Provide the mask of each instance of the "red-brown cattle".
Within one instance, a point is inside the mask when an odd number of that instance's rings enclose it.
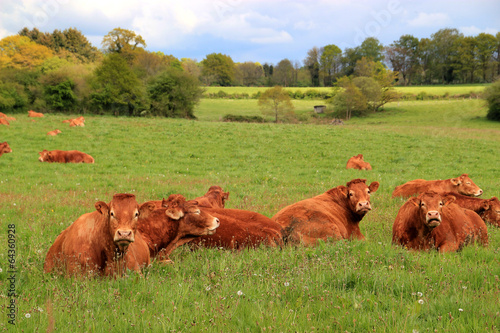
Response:
[[[358,239],[362,240],[366,237],[360,231],[359,224],[361,220],[371,208],[370,198],[370,194],[376,191],[379,186],[379,182],[373,182],[367,187],[365,179],[354,179],[346,184],[333,188],[322,194],[315,197],[303,200],[288,206],[279,211],[272,219],[279,223],[284,228],[284,240],[296,244],[301,243],[305,245],[315,245],[319,239],[326,240],[331,237],[336,240],[345,239]]]
[[[12,150],[7,142],[2,142],[4,143],[0,143],[0,156],[1,156],[5,153],[11,153],[12,151]]]
[[[149,251],[146,243],[137,230],[139,217],[146,218],[151,212],[151,206],[146,204],[139,206],[136,201],[135,196],[131,194],[115,194],[109,204],[99,201],[95,203],[96,211],[82,215],[72,224],[59,234],[47,254],[44,265],[44,272],[48,273],[55,270],[70,275],[76,275],[80,274],[89,275],[103,275],[122,274],[126,268],[138,271],[143,267],[149,265]]]
[[[371,165],[367,162],[364,161],[362,153],[352,157],[348,160],[346,167],[346,169],[351,169],[368,170],[372,170],[372,169]]]
[[[70,123],[70,125],[73,121],[80,122],[84,123],[85,121],[84,117],[83,116],[79,116],[81,117],[75,118],[64,120],[63,119],[62,123]]]
[[[83,117],[78,117],[80,118],[72,119],[70,122],[70,127],[83,127],[85,126]]]
[[[0,125],[5,125],[9,126],[10,124],[7,119],[4,118],[0,118]]]
[[[213,208],[225,208],[225,201],[228,200],[229,192],[224,192],[222,188],[219,186],[214,185],[209,188],[207,192],[204,196],[193,199],[193,200],[198,202],[198,207]]]
[[[435,192],[425,192],[416,197],[412,197],[400,208],[393,225],[393,236],[392,240],[393,244],[401,245],[414,250],[424,250],[435,249],[441,252],[446,252],[457,251],[465,246],[478,240],[486,247],[488,242],[487,228],[483,220],[474,211],[463,208],[453,203],[456,198],[452,195],[443,196]]]
[[[39,113],[31,110],[29,111],[28,112],[28,117],[43,117],[45,116],[41,113]]]
[[[488,199],[484,199],[467,196],[455,193],[447,192],[441,196],[452,195],[456,198],[454,203],[464,208],[472,210],[478,214],[485,222],[493,225],[500,228],[500,201],[495,197]]]
[[[451,192],[471,196],[480,196],[483,192],[468,176],[467,174],[463,174],[456,178],[441,180],[435,180],[427,181],[423,179],[419,179],[413,180],[401,185],[397,186],[393,192],[392,197],[408,197],[413,195],[431,191],[438,193],[442,193]]]
[[[39,152],[40,157],[39,158],[39,162],[60,163],[94,163],[94,158],[88,154],[75,150],[68,151],[56,150],[48,151],[44,150],[41,152]]]
[[[198,207],[196,201],[187,201],[181,194],[172,194],[167,200],[163,200],[163,207],[156,209],[149,215],[147,219],[140,219],[138,229],[147,243],[151,257],[156,257],[159,261],[167,263],[172,262],[169,258],[170,253],[177,247],[203,235],[210,235],[215,233],[220,223],[218,219]],[[155,208],[155,203],[151,201],[143,204],[151,208]]]
[[[220,220],[220,226],[215,234],[197,238],[192,243],[205,247],[222,247],[228,249],[256,248],[262,245],[274,247],[283,245],[283,238],[281,225],[269,218],[258,213],[244,210],[234,209],[212,208],[203,208],[203,210],[216,217]]]
[[[11,120],[16,120],[16,118],[8,116],[5,114],[1,112],[0,113],[0,119],[4,119],[8,121]]]
[[[63,133],[58,129],[55,130],[51,131],[50,130],[47,134],[47,135],[52,136],[57,136],[57,134]]]

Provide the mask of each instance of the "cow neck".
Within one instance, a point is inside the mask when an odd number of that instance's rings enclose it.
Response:
[[[96,235],[103,235],[101,239],[97,239],[98,243],[93,246],[103,247],[103,254],[105,258],[102,259],[108,263],[118,261],[123,259],[124,252],[119,250],[118,246],[114,242],[113,238],[110,233],[109,224],[109,217],[104,216],[98,212],[93,212],[97,214],[96,225]],[[106,264],[101,268],[104,269]]]
[[[456,196],[456,199],[454,203],[458,204],[458,205],[471,210],[479,214],[485,211],[483,204],[485,201],[484,199],[465,197],[466,198]]]
[[[138,229],[142,236],[154,252],[158,252],[164,248],[174,240],[178,234],[179,228],[180,220],[173,220],[165,215],[166,208],[155,209],[148,218],[140,219]]]

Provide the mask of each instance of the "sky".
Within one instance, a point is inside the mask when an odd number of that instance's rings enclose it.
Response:
[[[210,53],[221,53],[229,56],[236,62],[248,61],[275,64],[286,58],[294,62],[302,63],[311,48],[334,44],[343,49],[359,46],[366,37],[376,37],[385,47],[407,34],[420,38],[430,38],[433,33],[445,28],[456,28],[466,36],[475,36],[482,32],[496,35],[500,30],[500,0],[421,0],[417,1],[393,0],[382,1],[376,0],[349,1],[345,0],[313,0],[309,1],[289,0],[105,0],[0,0],[0,39],[18,33],[23,27],[36,28],[45,33],[76,27],[93,45],[100,49],[103,36],[118,27],[130,30],[143,37],[146,42],[148,51],[159,51],[180,58],[191,58],[201,62]]]

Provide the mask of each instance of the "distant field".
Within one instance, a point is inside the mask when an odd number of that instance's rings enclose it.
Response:
[[[464,85],[432,86],[421,86],[395,87],[396,90],[402,93],[418,94],[422,92],[425,92],[430,95],[442,96],[445,94],[453,95],[466,94],[472,92],[481,92],[488,84],[478,84],[476,85]],[[241,94],[245,93],[251,96],[259,91],[265,91],[269,87],[205,87],[207,95],[209,93],[214,94],[220,91],[223,91],[228,94]],[[304,88],[302,87],[285,87],[285,90],[305,92],[309,90],[315,90],[323,92],[330,92],[332,88],[328,87],[315,87],[317,88],[309,87]]]

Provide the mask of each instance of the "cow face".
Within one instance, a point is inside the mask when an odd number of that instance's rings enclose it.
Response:
[[[4,142],[0,144],[0,150],[2,154],[5,153],[11,153],[12,151],[12,150],[8,144],[7,142]]]
[[[365,179],[356,179],[347,183],[345,187],[343,186],[338,186],[342,192],[346,197],[351,211],[359,215],[364,216],[367,212],[371,210],[370,195],[377,190],[379,186],[379,182],[373,182],[367,187]]]
[[[410,202],[419,208],[419,219],[423,224],[426,227],[432,230],[440,225],[442,220],[442,208],[446,206],[455,201],[455,197],[451,195],[448,195],[444,197],[434,192],[426,192],[416,197],[409,199],[409,203]]]
[[[146,203],[139,207],[134,195],[130,194],[116,194],[109,204],[100,201],[95,204],[96,210],[106,218],[109,224],[109,232],[113,240],[113,241],[120,251],[125,251],[132,242],[134,242],[137,229],[138,220],[140,215],[147,216],[150,212],[154,210],[154,204]]]
[[[171,195],[167,200],[163,200],[162,205],[167,208],[165,213],[169,218],[180,221],[179,232],[188,235],[200,236],[205,235],[213,235],[220,224],[220,221],[216,218],[199,208],[197,201],[186,201],[182,195]]]
[[[39,152],[39,161],[42,162],[50,162],[51,159],[50,152],[44,149],[42,152]]]
[[[460,177],[451,179],[451,183],[457,188],[457,192],[464,195],[473,196],[479,196],[483,193],[482,189],[477,186],[468,176],[467,174],[462,174]]]
[[[218,201],[219,207],[220,208],[224,208],[225,206],[225,201],[228,200],[229,194],[229,192],[224,192],[222,188],[219,186],[211,186],[205,196],[210,196],[214,198]]]
[[[500,227],[500,202],[498,198],[494,197],[484,202],[484,207],[482,208],[486,209],[481,213],[481,216],[485,222],[487,222],[498,227]]]

